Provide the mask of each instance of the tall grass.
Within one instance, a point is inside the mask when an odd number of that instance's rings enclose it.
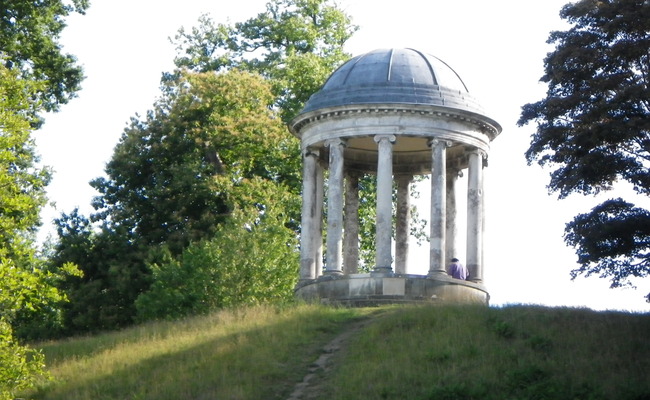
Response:
[[[355,332],[343,349],[334,356],[331,371],[316,377],[321,383],[317,393],[311,391],[309,399],[368,400],[388,399],[441,400],[461,399],[650,400],[650,314],[633,314],[576,309],[523,306],[492,308],[477,306],[397,306],[368,309],[352,309],[297,305],[280,308],[266,306],[231,310],[181,321],[149,324],[114,333],[42,344],[48,365],[55,379],[25,397],[39,399],[164,399],[286,399],[321,353],[323,346],[349,327],[352,321],[372,316],[363,329]]]
[[[463,399],[552,399],[556,400],[597,399],[650,399],[650,315],[639,315],[611,312],[595,312],[583,309],[548,308],[520,306],[501,308],[457,307],[412,307],[385,314],[362,335],[357,336],[342,356],[324,399],[423,399],[440,400]]]
[[[322,346],[334,337],[348,322],[363,314],[360,310],[338,309],[303,305],[286,308],[264,306],[219,312],[206,317],[198,317],[176,322],[163,322],[144,325],[119,332],[43,344],[42,348],[54,379],[26,396],[38,399],[228,399],[285,399],[296,383],[301,380],[310,363],[318,356]]]

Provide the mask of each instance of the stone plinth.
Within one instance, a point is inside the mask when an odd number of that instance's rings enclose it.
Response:
[[[370,306],[384,304],[410,303],[451,304],[489,304],[489,294],[482,284],[455,279],[444,275],[436,276],[430,276],[403,274],[396,274],[370,273],[368,274],[357,274],[322,276],[316,279],[301,282],[296,289],[296,296],[308,302],[318,302],[326,304],[338,304],[350,306]]]

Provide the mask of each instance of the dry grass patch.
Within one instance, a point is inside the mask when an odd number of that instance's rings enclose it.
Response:
[[[202,399],[283,399],[317,356],[321,346],[343,329],[346,323],[364,314],[359,310],[340,309],[302,305],[282,308],[263,306],[218,312],[209,316],[192,318],[176,322],[164,322],[148,324],[119,332],[44,344],[42,347],[55,381],[44,385],[31,395],[37,399]]]

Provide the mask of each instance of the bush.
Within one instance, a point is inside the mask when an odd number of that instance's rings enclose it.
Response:
[[[252,223],[240,214],[220,228],[213,239],[192,244],[176,260],[168,250],[164,250],[163,262],[150,265],[153,281],[150,290],[138,297],[136,304],[139,320],[172,319],[193,314],[201,314],[216,309],[234,306],[286,301],[291,300],[298,273],[298,257],[295,233],[283,225],[281,221],[273,218],[264,218]]]
[[[10,324],[0,318],[0,400],[11,400],[18,391],[30,388],[36,383],[38,379],[47,376],[44,370],[45,364],[43,355],[37,351],[21,345],[16,342]]]

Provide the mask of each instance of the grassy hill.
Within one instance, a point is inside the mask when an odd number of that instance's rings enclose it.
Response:
[[[117,332],[40,344],[53,377],[35,392],[23,394],[26,399],[156,399],[316,399],[425,399],[438,400],[461,399],[609,399],[650,400],[650,314],[634,314],[576,309],[523,306],[488,308],[477,306],[410,306],[351,309],[304,305],[282,307],[258,307],[224,311],[181,321],[148,324]]]

